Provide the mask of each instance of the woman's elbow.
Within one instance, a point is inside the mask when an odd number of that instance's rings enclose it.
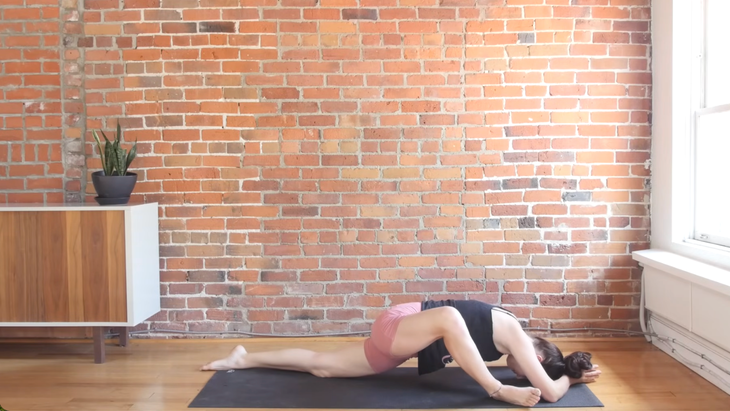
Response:
[[[546,402],[554,403],[560,400],[560,396],[557,395],[557,393],[547,392],[542,392],[541,396],[543,400],[548,401]]]

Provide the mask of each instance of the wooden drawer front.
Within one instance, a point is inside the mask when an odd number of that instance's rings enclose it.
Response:
[[[104,211],[16,211],[0,212],[0,322],[94,322],[127,321],[126,263],[125,254],[125,216],[122,210]]]

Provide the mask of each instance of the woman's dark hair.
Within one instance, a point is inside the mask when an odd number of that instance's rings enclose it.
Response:
[[[584,370],[588,370],[594,368],[591,362],[592,354],[584,352],[575,352],[565,357],[556,345],[540,337],[533,337],[534,345],[538,354],[543,357],[542,365],[549,377],[554,380],[558,379],[563,375],[573,378],[581,378]]]

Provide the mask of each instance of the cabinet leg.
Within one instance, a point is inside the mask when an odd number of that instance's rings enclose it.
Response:
[[[93,327],[93,334],[94,356],[94,361],[97,365],[105,362],[105,336],[104,327]]]
[[[119,345],[123,347],[124,347],[128,346],[129,338],[129,331],[127,327],[121,327],[117,330],[119,334]]]

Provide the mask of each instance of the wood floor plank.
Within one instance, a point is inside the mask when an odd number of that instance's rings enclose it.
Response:
[[[84,342],[23,343],[0,341],[0,404],[8,410],[63,411],[184,411],[213,373],[197,371],[202,364],[225,355],[237,344],[244,344],[250,352],[297,347],[322,351],[331,350],[358,338],[286,339],[261,339],[236,340],[133,340],[128,348],[114,346],[112,341],[107,342],[107,364],[93,364],[91,343]],[[591,352],[604,373],[598,383],[590,385],[593,391],[605,405],[604,411],[664,410],[671,411],[713,411],[730,410],[730,397],[667,355],[641,339],[583,340],[555,339],[557,343],[566,354],[575,350]],[[416,360],[410,360],[403,366],[416,366]],[[504,365],[503,360],[492,364]],[[569,411],[579,411],[583,409],[573,408]],[[597,411],[587,407],[584,411]]]

